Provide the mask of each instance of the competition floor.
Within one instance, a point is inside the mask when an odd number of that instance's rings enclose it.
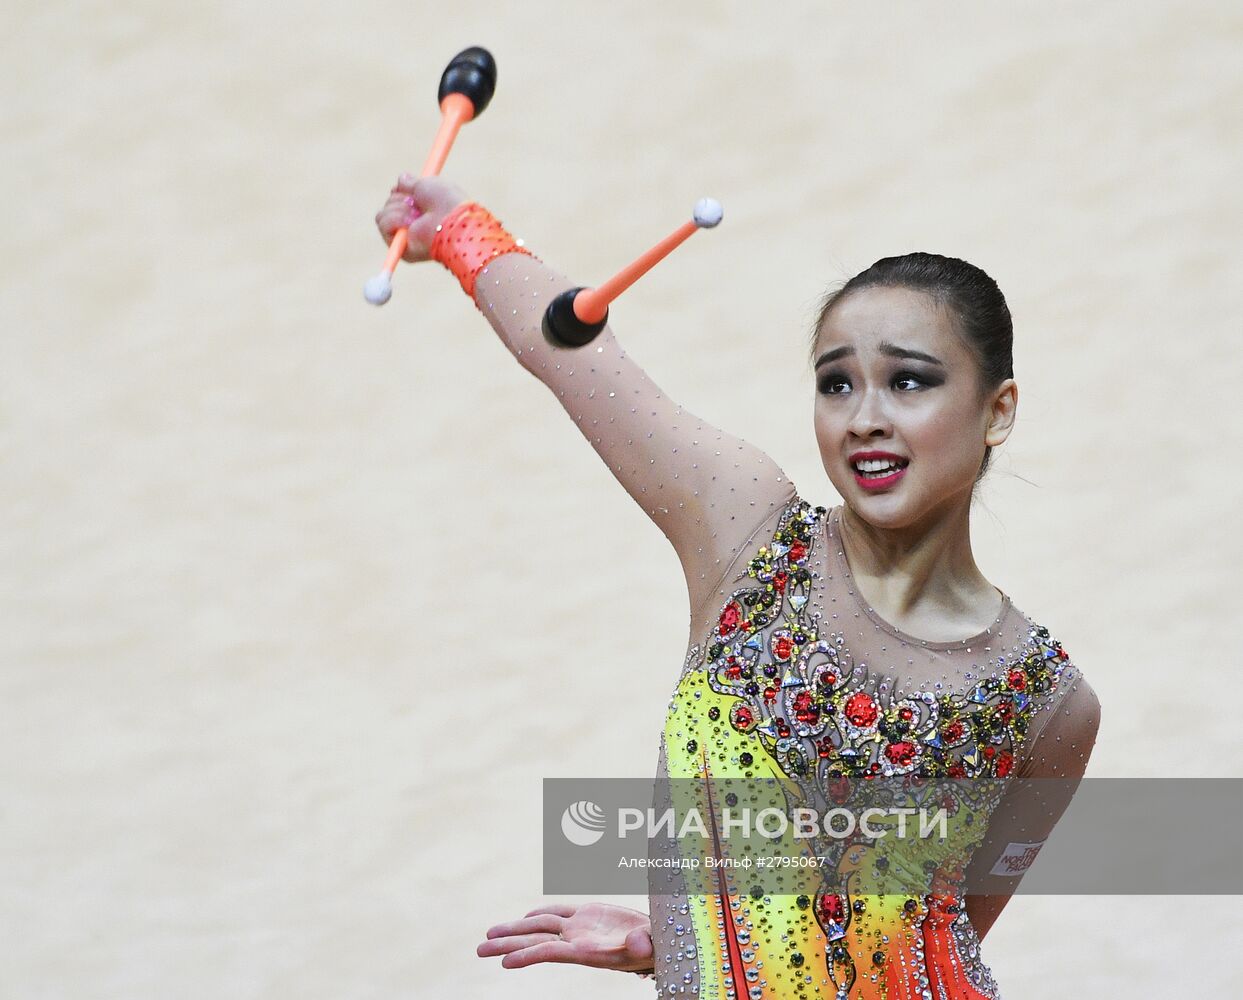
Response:
[[[445,171],[553,264],[591,285],[673,228],[704,193],[723,201],[725,223],[691,241],[614,306],[613,328],[655,381],[693,412],[768,449],[811,500],[836,503],[814,445],[805,341],[818,296],[879,257],[919,249],[965,257],[997,278],[1015,315],[1019,426],[1000,452],[972,524],[982,571],[1056,631],[1101,696],[1104,723],[1089,775],[1240,775],[1235,683],[1242,541],[1238,234],[1243,230],[1243,17],[1236,3],[788,4],[765,16],[755,4],[351,3],[19,3],[3,33],[4,228],[0,273],[0,996],[18,998],[624,998],[651,989],[632,978],[557,966],[511,971],[473,954],[487,927],[540,905],[540,795],[543,776],[647,776],[685,640],[687,608],[675,553],[613,481],[551,396],[515,363],[446,273],[434,266],[402,267],[383,311],[365,305],[360,289],[384,257],[371,221],[399,171],[419,169],[437,123],[434,91],[446,59],[468,44],[488,45],[500,65],[493,105],[463,131]],[[984,942],[1006,1000],[1097,994],[1181,997],[1189,974],[1207,996],[1237,983],[1241,912],[1232,898],[1020,898]]]

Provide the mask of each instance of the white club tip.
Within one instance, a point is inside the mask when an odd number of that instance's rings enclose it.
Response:
[[[391,277],[388,272],[381,272],[368,280],[365,284],[364,293],[366,300],[370,303],[377,306],[385,304],[391,297],[392,292]]]
[[[713,228],[721,222],[723,217],[723,208],[717,200],[706,197],[698,200],[694,206],[693,219],[697,226],[701,228]]]

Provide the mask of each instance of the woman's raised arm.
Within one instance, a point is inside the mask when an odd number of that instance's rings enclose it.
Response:
[[[507,252],[488,261],[474,276],[473,299],[514,358],[551,391],[621,485],[668,538],[680,559],[687,581],[692,613],[713,593],[736,552],[758,525],[796,493],[782,469],[763,450],[706,422],[679,406],[629,357],[608,326],[587,346],[572,348],[551,345],[542,334],[542,316],[552,298],[576,284],[526,252]],[[464,200],[459,190],[436,178],[401,181],[376,222],[387,241],[412,207],[424,211],[410,225],[412,259],[422,259],[421,242],[429,247],[439,221]]]

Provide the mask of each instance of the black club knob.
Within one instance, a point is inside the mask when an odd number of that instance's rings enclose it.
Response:
[[[476,117],[483,112],[492,98],[496,87],[497,70],[495,61],[490,53],[482,47],[474,46],[461,51],[453,57],[441,78],[437,100],[439,105],[450,93],[459,93],[467,97],[472,103]]]

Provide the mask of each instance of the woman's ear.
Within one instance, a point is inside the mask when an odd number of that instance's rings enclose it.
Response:
[[[985,443],[989,446],[996,446],[1002,444],[1010,434],[1016,417],[1018,394],[1017,382],[1011,378],[1005,380],[995,389],[990,391],[988,395],[990,411],[990,418],[986,431]]]

